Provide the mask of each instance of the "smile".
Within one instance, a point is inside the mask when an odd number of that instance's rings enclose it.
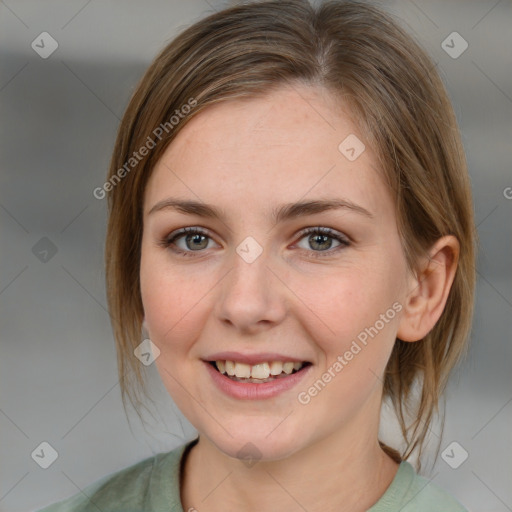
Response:
[[[253,365],[243,363],[229,360],[218,360],[209,363],[222,374],[237,382],[262,383],[269,382],[295,373],[299,371],[305,366],[311,364],[307,362],[296,362],[292,361],[286,362],[278,361],[264,362]]]
[[[258,362],[252,365],[236,362],[230,359],[226,360],[217,359],[213,361],[204,360],[203,363],[215,388],[224,395],[239,400],[263,400],[272,398],[282,394],[298,386],[314,368],[310,362],[298,362],[290,361],[280,362],[276,361],[264,362]],[[248,377],[240,376],[236,375],[248,375]],[[277,374],[272,375],[271,371]]]

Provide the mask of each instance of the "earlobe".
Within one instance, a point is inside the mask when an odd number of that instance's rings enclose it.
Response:
[[[404,307],[396,337],[407,342],[413,342],[423,339],[434,327],[443,312],[456,272],[459,256],[460,246],[458,241],[453,235],[448,235],[439,239],[433,246],[429,252],[429,257],[423,260],[421,267],[416,276],[411,276],[408,294],[404,299]]]

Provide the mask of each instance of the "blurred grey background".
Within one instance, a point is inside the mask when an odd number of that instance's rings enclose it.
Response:
[[[195,431],[170,400],[154,371],[148,374],[159,412],[147,416],[143,426],[134,413],[128,423],[120,400],[114,344],[107,312],[103,276],[103,244],[106,216],[105,202],[94,198],[91,192],[104,181],[117,126],[136,83],[155,54],[182,29],[204,16],[229,4],[218,0],[168,1],[0,0],[0,180],[1,271],[0,280],[1,363],[0,367],[0,511],[21,512],[34,510],[76,493],[99,478],[161,451],[169,450],[193,437]],[[473,186],[476,219],[481,242],[478,264],[477,301],[469,356],[450,381],[446,402],[446,425],[440,448],[446,455],[424,474],[456,496],[470,511],[503,512],[512,510],[512,346],[512,175],[511,171],[512,63],[512,1],[461,1],[396,0],[379,4],[394,14],[431,54],[448,88],[461,127]],[[431,452],[439,435],[439,426],[433,428]],[[47,469],[39,466],[52,459],[58,457]],[[43,449],[46,460],[36,457]]]

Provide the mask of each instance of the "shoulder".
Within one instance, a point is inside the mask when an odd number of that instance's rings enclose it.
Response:
[[[406,505],[402,512],[410,511],[409,510],[418,512],[423,510],[431,512],[437,510],[444,512],[468,512],[466,508],[461,505],[456,499],[441,488],[423,476],[417,475],[411,465],[407,463],[412,474],[411,482],[405,497],[404,505]]]
[[[383,496],[368,512],[389,512],[399,510],[402,512],[469,512],[457,500],[428,479],[417,474],[409,462],[403,461],[400,466],[396,475],[392,483]]]
[[[177,485],[178,469],[182,454],[187,445],[182,445],[169,452],[156,454],[122,470],[109,474],[94,482],[73,496],[48,506],[37,512],[87,512],[93,510],[100,510],[104,512],[126,512],[146,510],[148,504],[153,504],[171,485]]]
[[[81,491],[66,499],[53,504],[38,512],[83,512],[93,509],[98,509],[103,512],[121,510],[128,505],[133,507],[141,505],[141,500],[145,493],[157,456],[153,456],[120,471],[107,475],[91,484]]]

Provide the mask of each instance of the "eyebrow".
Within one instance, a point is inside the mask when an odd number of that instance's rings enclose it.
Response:
[[[340,209],[354,212],[374,220],[374,215],[363,207],[345,199],[333,198],[335,199],[329,199],[305,201],[294,203],[284,204],[272,210],[272,218],[275,223],[291,220],[296,218],[320,213],[331,210]],[[203,217],[224,220],[226,216],[223,211],[211,205],[191,200],[181,200],[173,198],[167,198],[153,205],[147,215],[164,210],[173,209],[186,214],[197,215]]]

